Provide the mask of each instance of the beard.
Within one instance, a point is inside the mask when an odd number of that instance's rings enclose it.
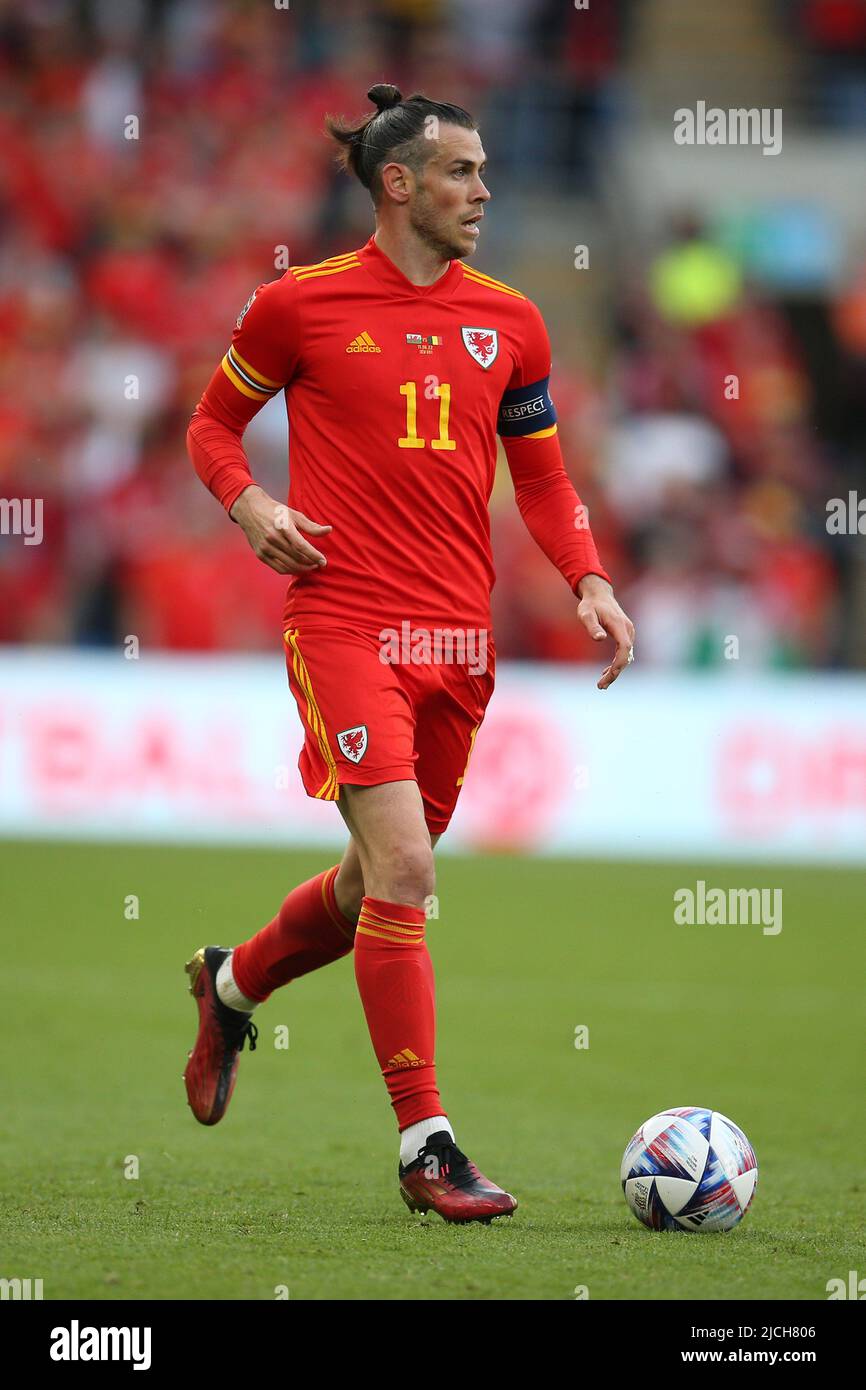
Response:
[[[466,247],[460,244],[455,228],[442,213],[438,212],[427,194],[422,191],[412,207],[410,217],[410,225],[419,239],[443,260],[467,257],[474,247]]]

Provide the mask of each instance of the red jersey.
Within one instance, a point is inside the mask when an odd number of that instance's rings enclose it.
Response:
[[[271,396],[284,391],[289,421],[289,506],[334,530],[311,541],[327,558],[327,566],[289,579],[285,625],[310,620],[397,627],[403,620],[421,626],[489,626],[489,596],[494,581],[488,508],[497,459],[497,433],[502,437],[522,514],[533,534],[573,587],[590,571],[605,577],[577,496],[563,466],[548,387],[551,360],[548,336],[539,309],[523,294],[455,258],[431,286],[414,285],[370,238],[363,247],[317,264],[292,267],[278,280],[258,286],[238,319],[231,346],[204,393],[190,423],[189,450],[199,474],[227,510],[253,480],[239,439],[250,419]]]

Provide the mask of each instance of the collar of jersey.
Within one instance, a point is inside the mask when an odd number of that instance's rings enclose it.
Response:
[[[381,250],[372,235],[366,244],[356,252],[358,258],[367,271],[376,279],[394,292],[419,298],[438,298],[450,296],[462,279],[462,263],[456,259],[451,260],[449,267],[438,280],[429,285],[417,285],[410,281]]]

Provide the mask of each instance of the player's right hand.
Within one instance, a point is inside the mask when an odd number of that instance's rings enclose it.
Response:
[[[326,557],[304,538],[302,532],[317,536],[327,535],[333,527],[313,522],[300,512],[274,500],[260,486],[254,485],[244,490],[232,505],[230,514],[243,530],[252,549],[259,559],[280,574],[304,574],[326,566]]]

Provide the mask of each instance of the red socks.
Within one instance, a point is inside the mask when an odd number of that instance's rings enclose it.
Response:
[[[232,972],[238,988],[249,1000],[263,1002],[273,990],[345,955],[352,949],[355,927],[338,908],[334,892],[334,883],[339,865],[335,866],[295,888],[284,901],[276,917],[253,937],[235,948],[232,959]]]
[[[426,918],[424,909],[393,903],[366,896],[363,901],[355,938],[355,974],[373,1046],[387,1086],[400,1129],[443,1112],[436,1083],[434,1063],[435,1029],[435,996],[432,964],[424,937]]]
[[[425,940],[426,917],[423,909],[364,897],[357,928],[345,918],[335,902],[334,883],[337,865],[291,891],[274,919],[257,934],[234,949],[231,968],[237,988],[249,999],[261,1003],[277,988],[349,953],[355,945],[355,974],[373,1046],[387,1086],[400,1129],[443,1112],[434,1072],[435,996],[432,964]]]

